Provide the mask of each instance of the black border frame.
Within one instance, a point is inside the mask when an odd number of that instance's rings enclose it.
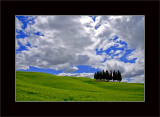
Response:
[[[2,45],[1,43],[2,51],[2,72],[1,87],[2,85],[1,94],[2,92],[1,107],[2,105],[1,114],[3,116],[159,116],[159,73],[159,67],[156,65],[159,65],[159,57],[157,53],[159,53],[159,5],[159,1],[127,1],[118,1],[114,2],[110,1],[91,1],[77,1],[75,2],[71,1],[69,2],[63,1],[57,2],[59,1],[46,1],[48,2],[41,1],[37,2],[33,1],[13,1],[1,1],[2,15],[2,19],[1,23],[2,29]],[[145,102],[89,102],[74,102],[70,103],[56,102],[15,102],[15,49],[15,15],[92,15],[90,14],[101,15],[145,15],[145,77]],[[101,110],[96,107],[104,107]],[[119,110],[114,111],[115,106]],[[154,77],[155,80],[153,80],[149,77]]]

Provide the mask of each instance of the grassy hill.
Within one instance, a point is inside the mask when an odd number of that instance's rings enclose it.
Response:
[[[112,82],[97,82],[93,79],[81,77],[80,77],[58,76],[45,73],[35,72],[28,72],[16,71],[16,101],[144,101],[144,84],[136,83],[132,83]]]

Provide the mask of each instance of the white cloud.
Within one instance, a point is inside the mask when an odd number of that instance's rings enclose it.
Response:
[[[136,62],[137,63],[125,63],[121,61],[113,59],[111,60],[109,60],[104,63],[101,65],[101,69],[110,70],[120,70],[121,74],[122,72],[122,77],[124,78],[128,78],[137,77],[141,75],[144,75],[144,62],[141,60],[137,59]]]
[[[16,49],[19,49],[20,45],[19,47],[18,40],[16,38]]]
[[[15,16],[15,21],[16,25],[15,23],[16,29],[17,30],[19,31],[20,30],[22,30],[23,23],[16,17]],[[15,42],[16,40],[15,44],[16,42],[16,49],[19,49],[20,47],[18,43],[18,40],[16,38]],[[17,31],[16,33],[16,35],[18,35]],[[22,66],[23,66],[23,65],[22,64]]]
[[[15,20],[16,24],[16,29],[18,30],[22,30],[23,23],[16,17],[15,18],[16,22]]]
[[[130,83],[145,83],[145,80],[144,75],[139,75],[141,76],[134,77],[133,76],[129,82]]]
[[[94,73],[60,73],[57,75],[62,76],[68,76],[81,77],[93,78],[94,77]]]
[[[70,73],[78,70],[78,68],[74,66],[72,67],[70,67],[63,71],[66,73]]]
[[[144,74],[144,17],[142,16],[97,16],[95,23],[90,17],[86,16],[37,16],[35,19],[35,24],[31,25],[27,25],[27,27],[23,32],[29,36],[23,39],[17,39],[21,44],[25,46],[29,43],[31,44],[31,47],[26,47],[29,49],[19,52],[21,53],[16,54],[16,69],[22,68],[26,69],[30,67],[27,66],[34,66],[40,68],[49,68],[58,70],[63,69],[67,69],[63,72],[67,73],[61,73],[60,75],[64,74],[68,74],[73,75],[69,72],[73,72],[74,70],[78,70],[77,65],[87,65],[91,66],[95,68],[104,69],[120,69],[122,72],[124,78],[131,77],[136,77],[140,76]],[[115,59],[108,60],[104,63],[100,62],[107,58],[111,58],[104,53],[101,55],[96,55],[95,48],[105,50],[114,45],[116,42],[109,40],[116,35],[120,38],[122,41],[126,41],[129,47],[130,48],[137,49],[131,54],[133,55],[128,56],[128,59],[137,58],[136,63],[125,63],[118,60],[119,57],[123,55],[123,53],[113,58]],[[21,22],[16,18],[16,28],[20,29]],[[39,32],[45,36],[39,36],[32,33]],[[101,25],[96,31],[94,27],[98,25]],[[77,75],[81,76],[85,76],[85,73]],[[119,44],[118,47],[123,47],[123,44]],[[114,54],[122,52],[118,50]],[[17,43],[15,48],[19,48]],[[87,73],[86,76],[90,74]]]
[[[144,16],[100,16],[100,19],[98,23],[102,23],[106,21],[107,21],[109,25],[110,23],[110,29],[108,30],[112,30],[111,33],[114,33],[119,36],[118,37],[127,42],[129,47],[135,48],[140,47],[142,49],[144,49]],[[111,20],[106,20],[106,19],[110,19]],[[106,34],[105,36],[107,36]]]
[[[28,40],[27,39],[19,38],[20,39],[16,39],[23,45],[21,46],[26,46],[28,42]]]
[[[122,52],[121,50],[117,50],[117,52],[116,50],[114,54],[118,54]]]
[[[114,53],[114,50],[111,50],[110,53]]]

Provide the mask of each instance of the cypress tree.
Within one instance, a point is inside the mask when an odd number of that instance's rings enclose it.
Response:
[[[117,80],[120,82],[122,79],[122,77],[120,71],[118,70],[117,76]]]
[[[122,76],[120,71],[120,82],[122,80]]]
[[[113,81],[116,80],[116,73],[114,69],[113,74]]]
[[[95,73],[95,78],[97,81],[97,73]]]
[[[104,72],[100,71],[100,80],[104,79],[103,78],[103,73]]]
[[[97,79],[101,79],[99,77],[99,72],[97,70]]]
[[[107,69],[106,72],[106,80],[109,80],[109,73]]]
[[[115,75],[115,80],[118,80],[118,72],[116,70]]]
[[[110,70],[109,79],[110,80],[112,80],[112,70]]]
[[[94,74],[94,79],[98,80],[97,79],[97,73]]]
[[[104,70],[101,71],[97,71],[94,75],[94,79],[99,80],[97,79],[103,80],[107,80],[107,81],[111,80],[115,81],[116,80],[120,82],[122,79],[122,78],[121,74],[119,70],[117,71],[114,70],[113,73],[111,69],[109,73],[108,70],[104,71]]]
[[[97,72],[98,78],[99,80],[100,78],[100,71]]]
[[[105,74],[106,74],[104,70],[103,71],[103,80],[105,80],[106,79]]]
[[[117,74],[117,79],[119,82],[120,78],[120,73],[118,69]]]

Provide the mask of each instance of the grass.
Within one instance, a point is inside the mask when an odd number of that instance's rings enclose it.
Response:
[[[140,83],[132,83],[112,82],[95,82],[95,80],[90,78],[80,77],[59,76],[49,74],[45,73],[35,72],[28,72],[16,71],[16,101],[144,101],[144,84]]]

